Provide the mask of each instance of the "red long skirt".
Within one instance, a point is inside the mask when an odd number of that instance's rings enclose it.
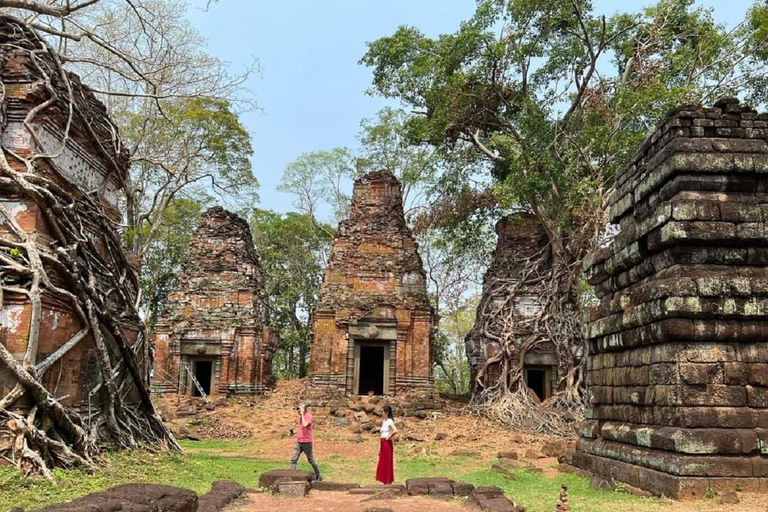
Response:
[[[376,480],[384,484],[390,484],[394,482],[394,462],[393,458],[394,454],[393,445],[393,441],[382,438],[380,444],[380,450],[376,475]]]

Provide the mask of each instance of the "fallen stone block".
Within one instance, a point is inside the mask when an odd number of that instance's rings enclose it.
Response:
[[[311,483],[311,489],[321,491],[337,491],[346,492],[354,488],[360,488],[359,484],[353,483],[334,482],[313,480]]]
[[[497,458],[502,459],[506,459],[517,460],[519,457],[517,452],[509,451],[506,451],[502,452],[498,452],[497,457]]]
[[[446,483],[450,484],[455,481],[445,477],[428,477],[426,478],[414,478],[406,480],[405,486],[409,495],[429,495],[429,485],[436,483]]]
[[[453,497],[453,488],[451,482],[434,482],[428,484],[429,496],[433,498],[444,499]]]
[[[726,491],[721,494],[720,499],[721,503],[729,505],[732,504],[739,504],[740,500],[737,493],[733,491]]]
[[[459,497],[465,497],[469,496],[474,489],[474,485],[469,483],[461,482],[456,482],[451,484],[454,496]]]
[[[525,453],[525,458],[533,460],[545,458],[547,457],[542,453],[536,450],[532,449],[528,449]]]
[[[310,485],[308,481],[283,481],[278,484],[278,493],[280,498],[286,498],[290,499],[299,498],[304,498],[309,493]]]
[[[233,481],[218,481],[213,483],[210,491],[199,499],[199,504],[197,512],[216,512],[222,509],[243,495],[245,491],[244,487]]]
[[[312,472],[300,470],[273,470],[261,474],[259,478],[259,487],[266,488],[276,492],[277,489],[276,484],[278,480],[282,479],[284,481],[304,481],[309,482],[313,479],[314,475]]]
[[[517,505],[506,497],[486,498],[482,496],[478,496],[470,505],[470,501],[467,502],[467,505],[477,508],[484,512],[524,512],[525,510],[524,506]]]
[[[65,504],[56,505],[42,509],[35,512],[111,512],[125,510],[132,512],[193,512],[198,510],[199,502],[197,494],[190,490],[169,486],[150,484],[126,484],[101,492],[82,497]]]

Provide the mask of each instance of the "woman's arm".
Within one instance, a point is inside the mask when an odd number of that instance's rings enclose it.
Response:
[[[395,426],[394,422],[392,422],[391,427],[391,431],[388,437],[387,436],[387,440],[391,440],[394,436],[395,437],[398,432],[397,428]]]

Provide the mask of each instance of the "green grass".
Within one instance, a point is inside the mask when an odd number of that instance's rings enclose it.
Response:
[[[137,452],[118,452],[106,454],[108,465],[91,474],[75,470],[55,470],[57,484],[41,479],[25,479],[9,466],[0,466],[0,512],[7,512],[17,506],[29,510],[68,501],[80,496],[125,483],[138,482],[160,483],[188,488],[202,494],[209,490],[212,482],[224,479],[232,479],[248,487],[256,487],[259,474],[268,470],[286,467],[287,462],[234,455],[247,446],[252,454],[254,445],[246,441],[207,440],[198,442],[184,442],[185,454]],[[513,479],[488,470],[490,463],[473,457],[455,456],[443,457],[401,456],[396,459],[396,476],[399,483],[409,478],[429,476],[445,476],[479,485],[496,485],[504,489],[512,499],[525,505],[530,512],[553,511],[561,483],[568,483],[570,503],[574,512],[605,512],[625,509],[648,511],[662,509],[662,504],[658,500],[641,498],[623,493],[599,491],[590,487],[587,479],[574,475],[562,475],[552,478],[526,471],[517,471]],[[337,455],[319,457],[320,468],[327,480],[356,482],[362,484],[374,484],[375,460],[359,460]],[[310,469],[302,457],[299,468]]]

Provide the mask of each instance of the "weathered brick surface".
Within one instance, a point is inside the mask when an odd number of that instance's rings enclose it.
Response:
[[[30,124],[37,141],[23,123],[31,110],[50,99],[42,75],[32,64],[27,49],[37,48],[34,34],[24,34],[10,18],[0,15],[0,77],[4,93],[0,102],[0,139],[11,167],[17,172],[28,172],[21,161],[11,156],[10,152],[23,156],[46,152],[57,156],[36,160],[34,170],[77,198],[85,190],[98,195],[107,216],[119,223],[123,216],[117,208],[117,193],[128,172],[129,157],[121,142],[118,131],[109,118],[105,107],[74,74],[68,75],[76,105],[69,132],[65,138],[70,106],[65,101],[55,101],[33,117]],[[94,343],[90,334],[50,368],[42,377],[43,383],[68,407],[82,411],[89,410],[89,392],[98,386],[101,377]],[[59,348],[84,327],[70,304],[43,289],[39,344],[35,360],[38,364]],[[0,313],[0,342],[17,358],[22,359],[26,350],[32,308],[27,296],[5,290]],[[13,221],[43,248],[52,242],[51,230],[37,203],[25,196],[17,195],[6,188],[0,200]],[[141,323],[138,317],[131,318],[115,305],[110,305],[128,341],[134,343]],[[96,228],[88,218],[80,217],[85,232],[90,235],[97,251],[106,254],[105,233]],[[0,395],[4,396],[17,384],[8,371],[0,364]],[[6,218],[0,213],[0,238],[17,241]],[[54,285],[67,289],[69,285],[56,270],[45,268]],[[38,53],[39,65],[50,70],[52,63],[50,54]],[[64,82],[54,80],[54,87],[59,89],[61,99],[67,97]],[[13,406],[25,410],[31,403],[26,396]],[[142,368],[148,359],[143,351],[137,355]],[[132,258],[133,268],[138,271],[138,263]]]
[[[349,218],[341,222],[334,242],[318,300],[312,314],[312,334],[310,387],[319,392],[346,394],[354,393],[354,356],[356,339],[388,343],[390,376],[387,385],[389,394],[414,391],[431,393],[435,387],[432,371],[434,315],[426,292],[426,278],[415,240],[404,219],[401,185],[389,170],[370,172],[355,182]]]
[[[548,242],[546,233],[540,222],[531,214],[519,213],[502,218],[495,227],[498,238],[492,262],[484,277],[482,298],[478,306],[476,323],[466,337],[465,344],[470,366],[472,388],[478,385],[476,377],[486,361],[498,355],[501,350],[500,342],[487,336],[488,331],[503,338],[511,335],[522,339],[532,334],[532,324],[523,321],[540,313],[541,308],[539,299],[540,289],[536,286],[521,285],[515,289],[515,296],[510,299],[508,283],[518,281],[524,273],[526,261],[539,261],[543,271],[549,267],[550,259],[538,257]],[[548,341],[538,345],[527,354],[527,358],[539,358],[533,364],[552,366],[555,371],[552,376],[552,389],[558,381],[557,368],[557,357],[554,345]],[[483,378],[483,387],[490,387],[499,380],[500,364],[488,365]],[[503,328],[508,328],[506,322],[503,327],[486,319],[492,314],[500,318],[512,318],[519,322],[514,332],[498,332]]]
[[[176,287],[169,295],[165,308],[154,331],[155,365],[153,388],[159,392],[177,392],[185,395],[194,392],[185,370],[194,359],[207,359],[213,361],[213,383],[210,394],[256,393],[264,390],[272,383],[271,366],[277,337],[270,326],[264,278],[248,224],[240,217],[218,206],[203,213],[197,230],[191,239],[187,259],[180,273]]]
[[[766,367],[768,360],[768,241],[768,115],[756,113],[732,100],[723,100],[710,109],[683,108],[661,123],[630,163],[619,173],[610,209],[611,219],[621,230],[610,246],[592,253],[584,268],[601,302],[585,314],[584,335],[589,342],[587,412],[573,464],[650,491],[675,497],[702,496],[708,486],[729,491],[737,486],[768,491],[768,452],[766,448],[768,417],[768,391]]]

